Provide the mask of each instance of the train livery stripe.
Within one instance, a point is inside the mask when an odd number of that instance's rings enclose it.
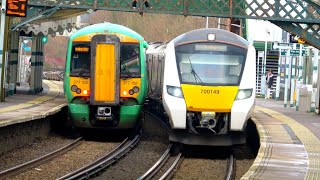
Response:
[[[95,101],[114,102],[115,102],[115,95],[116,71],[115,66],[116,68],[115,46],[114,44],[97,44],[96,49],[96,60],[95,71],[94,98]]]
[[[238,86],[205,86],[185,84],[181,85],[186,104],[187,106],[187,110],[192,111],[204,111],[225,112],[231,112],[231,109],[237,93],[238,91]]]
[[[135,43],[136,43],[140,42],[136,39],[132,37],[126,35],[115,33],[104,33],[103,34],[114,35],[115,35],[119,37],[120,38],[120,42]],[[95,35],[100,34],[102,34],[102,33],[91,33],[93,34],[88,34],[80,36],[74,39],[73,42],[90,42],[92,37]]]

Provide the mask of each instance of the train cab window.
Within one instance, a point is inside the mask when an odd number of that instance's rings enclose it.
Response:
[[[90,45],[88,44],[74,44],[72,50],[71,58],[70,71],[70,76],[77,77],[89,77],[90,75],[90,52]]]
[[[239,85],[241,78],[245,62],[247,51],[248,50],[237,46],[219,43],[193,43],[189,44],[181,45],[176,47],[176,56],[181,82],[187,84],[195,84],[218,85]]]
[[[139,50],[140,52],[139,44],[127,43],[121,43],[120,48],[120,52],[121,72],[121,76],[122,78],[135,77],[141,77],[140,62],[140,55]]]

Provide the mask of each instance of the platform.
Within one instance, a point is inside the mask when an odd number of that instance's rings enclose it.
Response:
[[[5,98],[5,102],[0,102],[0,127],[2,127],[18,123],[21,123],[37,119],[45,118],[45,117],[53,114],[61,110],[64,106],[68,106],[64,98],[63,87],[63,81],[55,81],[43,80],[43,90],[41,93],[34,95],[28,95],[29,87],[26,83],[20,85],[20,87],[17,87],[17,92],[13,96],[9,96]]]
[[[293,108],[284,108],[282,101],[277,101],[269,99],[257,99],[253,119],[257,126],[260,138],[260,148],[257,156],[253,164],[247,173],[241,179],[291,179],[320,179],[320,132],[316,130],[320,125],[320,116],[314,113],[302,112],[297,111]]]

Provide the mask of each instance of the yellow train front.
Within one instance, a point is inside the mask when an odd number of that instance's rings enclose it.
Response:
[[[74,127],[85,128],[114,128],[125,129],[134,128],[141,123],[141,114],[142,108],[147,92],[147,80],[145,74],[145,49],[147,45],[142,36],[130,29],[120,25],[108,23],[100,23],[83,28],[72,35],[69,40],[67,55],[64,83],[64,90],[68,104],[70,119]]]
[[[177,37],[167,44],[160,44],[150,45],[147,51],[147,61],[149,84],[148,99],[151,110],[165,118],[174,132],[169,136],[171,141],[194,145],[209,145],[226,146],[245,143],[245,130],[247,121],[250,117],[254,109],[255,99],[255,80],[256,74],[255,55],[255,51],[254,47],[241,37],[233,33],[224,30],[216,29],[200,29],[188,32]]]

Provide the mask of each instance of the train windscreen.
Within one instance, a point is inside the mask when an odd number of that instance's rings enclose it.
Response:
[[[122,78],[135,77],[141,77],[140,60],[140,55],[139,50],[140,52],[139,44],[133,43],[122,43],[120,49],[121,75]]]
[[[70,76],[77,77],[89,77],[90,75],[90,67],[91,69],[90,62],[90,55],[91,57],[90,50],[90,44],[88,43],[77,43],[73,44],[71,59],[70,70]]]
[[[232,45],[219,43],[192,43],[181,45],[176,47],[176,56],[177,62],[180,78],[182,84],[190,84],[213,85],[239,85],[241,78],[245,62],[247,51],[247,49]]]
[[[141,77],[140,60],[140,55],[139,50],[140,52],[139,44],[127,43],[121,43],[120,46],[120,55],[121,73],[121,77],[123,78],[136,77]],[[74,43],[73,45],[71,58],[70,71],[70,76],[75,77],[88,77],[90,76],[90,72],[91,64],[90,43]]]

